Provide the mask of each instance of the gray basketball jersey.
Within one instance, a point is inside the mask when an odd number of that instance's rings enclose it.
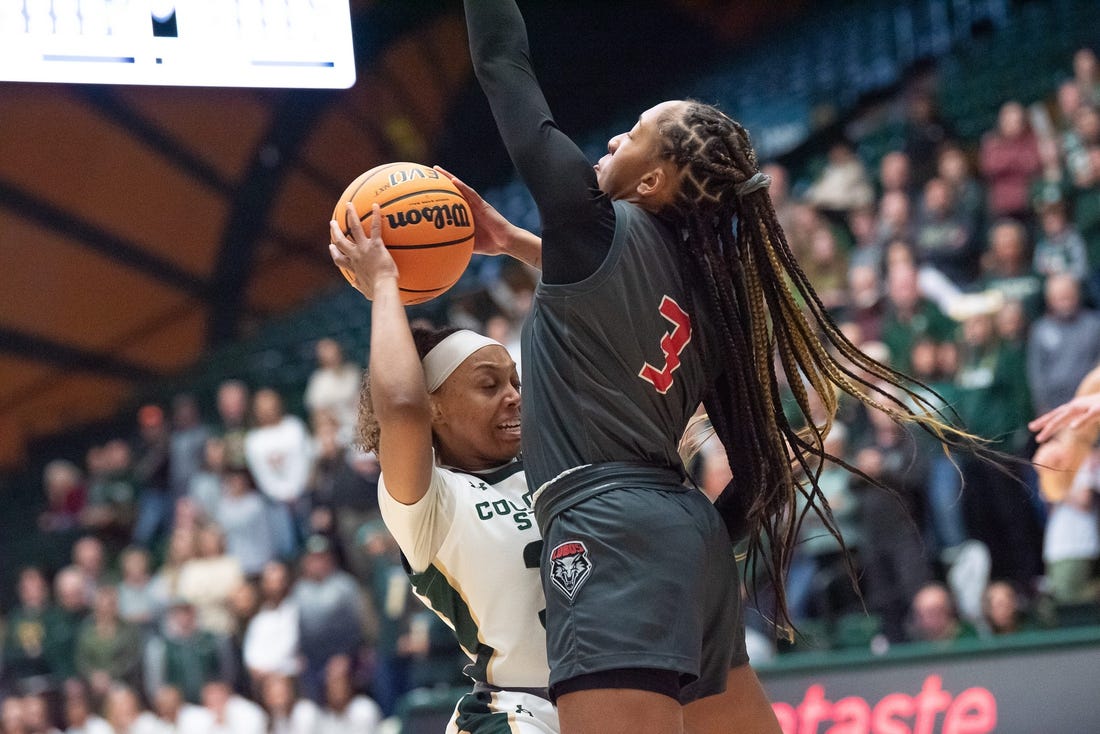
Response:
[[[699,322],[693,300],[696,294],[684,292],[675,234],[667,224],[633,204],[615,201],[616,227],[610,252],[601,267],[589,278],[574,284],[540,284],[523,334],[524,400],[523,456],[529,485],[533,490],[567,470],[583,464],[608,461],[639,461],[659,466],[680,466],[676,448],[686,424],[698,406],[717,371],[716,356],[703,345],[714,342],[707,324]]]

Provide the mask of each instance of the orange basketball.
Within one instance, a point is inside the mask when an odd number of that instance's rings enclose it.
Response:
[[[430,167],[411,162],[398,162],[378,166],[362,174],[347,187],[334,210],[333,219],[344,224],[344,233],[348,235],[346,202],[353,200],[365,231],[370,232],[373,203],[379,203],[382,220],[381,235],[398,268],[398,283],[403,303],[409,304],[421,303],[442,294],[457,282],[470,261],[474,242],[474,228],[469,205],[451,181]],[[356,275],[344,268],[340,268],[346,279],[355,287]]]

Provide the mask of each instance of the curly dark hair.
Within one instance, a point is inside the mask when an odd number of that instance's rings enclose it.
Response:
[[[364,374],[359,399],[355,444],[364,450],[377,452],[379,447],[380,427],[374,412],[370,390],[370,373],[367,369]],[[411,330],[418,355],[421,360],[436,346],[447,337],[461,329],[452,327],[435,329],[413,326]]]

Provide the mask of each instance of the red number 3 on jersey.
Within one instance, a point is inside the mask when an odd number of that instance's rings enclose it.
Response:
[[[660,346],[666,361],[660,370],[646,362],[638,374],[642,379],[652,384],[659,393],[666,394],[673,384],[673,374],[681,365],[680,355],[691,339],[692,333],[690,318],[675,300],[666,295],[662,299],[658,310],[663,317],[673,324],[673,328],[661,338]]]

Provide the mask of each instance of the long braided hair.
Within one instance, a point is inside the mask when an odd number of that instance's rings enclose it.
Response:
[[[748,568],[762,564],[774,584],[778,627],[791,633],[783,582],[804,513],[812,507],[844,548],[844,544],[817,480],[826,458],[856,473],[861,472],[825,451],[824,440],[837,409],[839,389],[872,408],[884,411],[900,422],[919,425],[947,444],[977,447],[973,437],[938,418],[941,410],[924,386],[864,354],[837,328],[798,263],[780,227],[746,129],[713,106],[688,101],[680,112],[671,112],[658,123],[662,148],[659,155],[673,163],[681,174],[678,196],[664,214],[677,225],[682,242],[679,251],[689,292],[702,292],[696,302],[714,326],[725,369],[703,402],[736,477],[715,503],[733,533],[748,536]],[[797,430],[784,414],[777,363],[784,373],[806,427]],[[824,423],[816,422],[809,390],[817,394],[826,409]],[[798,510],[798,493],[806,496],[806,508]],[[849,575],[855,584],[855,571],[849,559]]]

